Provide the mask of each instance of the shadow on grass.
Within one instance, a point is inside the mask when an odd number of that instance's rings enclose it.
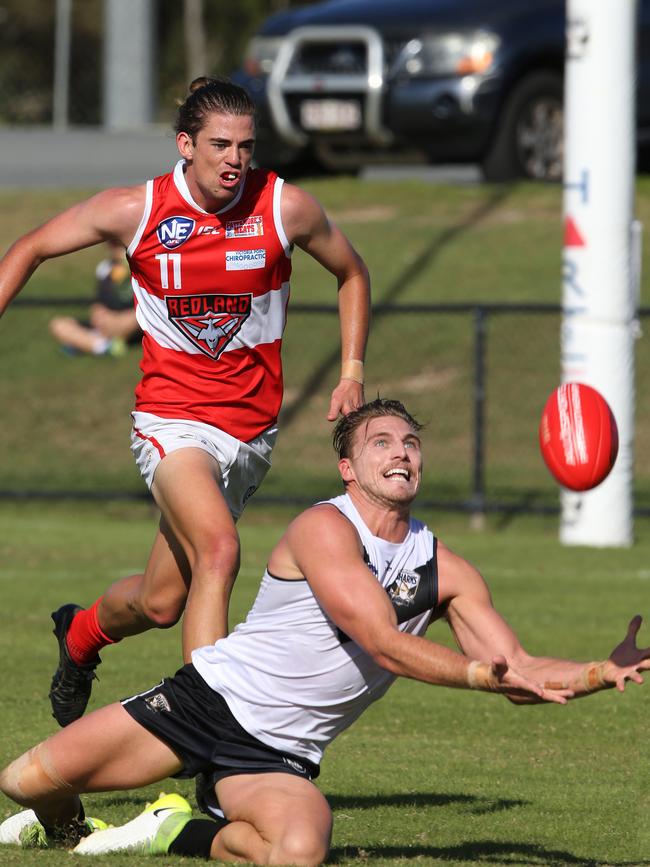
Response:
[[[429,807],[439,807],[454,804],[464,804],[471,808],[469,812],[480,815],[499,812],[526,805],[530,802],[519,799],[498,799],[455,793],[420,793],[402,793],[385,795],[361,796],[326,796],[333,812],[345,809],[360,809],[375,808],[379,806],[388,806],[401,807],[406,806]]]
[[[342,861],[357,860],[361,862],[383,864],[388,860],[426,858],[435,859],[442,862],[490,864],[508,867],[577,867],[632,867],[643,867],[650,864],[649,860],[629,862],[606,861],[576,856],[567,851],[551,849],[533,844],[509,843],[485,840],[447,847],[423,846],[403,846],[375,847],[367,849],[359,847],[333,848],[326,863],[333,864]]]
[[[332,848],[326,863],[331,864],[354,861],[382,865],[389,861],[410,860],[425,858],[457,864],[473,863],[499,865],[506,867],[594,867],[643,867],[650,867],[650,860],[617,861],[577,856],[566,850],[547,848],[539,844],[516,842],[500,842],[489,840],[476,840],[454,846],[407,845],[401,846],[348,846]],[[328,801],[336,817],[336,811],[375,808],[380,806],[399,807],[443,807],[449,805],[460,805],[473,814],[485,814],[496,813],[527,805],[529,800],[492,798],[457,793],[438,793],[420,792],[367,796],[328,796]]]

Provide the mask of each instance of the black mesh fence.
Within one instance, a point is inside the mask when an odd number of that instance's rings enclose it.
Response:
[[[544,402],[559,380],[560,307],[549,305],[419,305],[375,308],[367,362],[366,396],[398,397],[426,425],[422,437],[427,460],[420,501],[450,509],[552,511],[558,508],[558,489],[541,460],[536,432]],[[123,358],[65,357],[47,336],[47,322],[55,310],[56,300],[17,299],[3,332],[3,351],[12,368],[2,385],[4,419],[0,436],[0,497],[138,498],[147,496],[128,449],[133,389],[139,377],[137,348]],[[284,344],[285,392],[280,434],[271,469],[256,499],[307,502],[339,491],[329,424],[326,420],[329,398],[339,373],[337,308],[292,305]],[[636,347],[635,507],[638,513],[650,513],[650,467],[643,459],[650,449],[650,349],[642,336]],[[68,302],[70,313],[82,313],[87,302]],[[640,325],[648,321],[650,310],[643,310]]]

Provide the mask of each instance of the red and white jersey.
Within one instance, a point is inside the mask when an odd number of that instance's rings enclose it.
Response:
[[[249,442],[276,422],[282,400],[281,342],[286,321],[291,267],[291,246],[282,227],[280,203],[283,181],[273,172],[251,168],[235,199],[216,214],[206,212],[193,200],[186,182],[181,159],[172,172],[147,182],[145,212],[128,250],[138,322],[143,331],[142,378],[136,390],[136,409],[166,418],[186,418],[214,425],[240,440]]]

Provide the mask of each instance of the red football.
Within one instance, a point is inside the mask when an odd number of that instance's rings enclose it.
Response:
[[[616,422],[608,403],[596,389],[581,383],[572,382],[560,386],[550,395],[544,408],[539,428],[539,439],[542,456],[550,472],[561,485],[576,491],[584,491],[595,487],[603,481],[612,469],[618,453],[618,431]]]

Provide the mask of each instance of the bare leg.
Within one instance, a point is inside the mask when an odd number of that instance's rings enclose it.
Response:
[[[130,576],[112,585],[106,593],[98,608],[99,625],[106,635],[116,640],[154,627],[165,628],[176,623],[185,609],[183,629],[183,653],[185,661],[190,661],[191,650],[211,643],[227,634],[229,597],[239,566],[239,540],[235,525],[221,489],[220,470],[217,462],[201,449],[184,448],[167,455],[157,469],[152,490],[162,513],[161,523],[144,574]]]
[[[282,772],[256,775],[243,775],[226,778],[216,785],[219,801],[230,823],[215,836],[210,856],[216,860],[262,864],[319,865],[326,857],[329,849],[332,821],[330,808],[320,791],[309,781]]]
[[[85,327],[72,317],[54,317],[49,324],[49,330],[60,345],[72,347],[82,352],[90,354],[97,352],[105,343],[106,339],[101,333],[93,329]]]
[[[31,808],[45,824],[50,826],[72,820],[79,814],[79,793],[136,788],[166,778],[181,769],[181,762],[172,750],[156,737],[134,721],[121,705],[115,703],[78,720],[18,758],[0,773],[0,789],[9,797],[26,808]]]
[[[191,571],[191,580],[183,624],[183,653],[185,661],[190,661],[192,649],[209,644],[228,633],[228,606],[231,590],[239,568],[239,539],[235,525],[221,488],[221,475],[218,463],[203,450],[194,448],[184,448],[167,455],[157,468],[152,490],[167,525],[182,548]]]
[[[139,330],[135,310],[131,308],[124,310],[112,310],[101,304],[93,304],[90,309],[90,323],[93,328],[105,337],[112,338],[116,337],[127,339]]]
[[[108,588],[101,601],[98,610],[99,623],[103,631],[114,640],[143,632],[152,628],[166,628],[176,624],[184,609],[191,577],[190,567],[182,549],[162,518],[160,528],[156,536],[145,573],[125,577]]]

